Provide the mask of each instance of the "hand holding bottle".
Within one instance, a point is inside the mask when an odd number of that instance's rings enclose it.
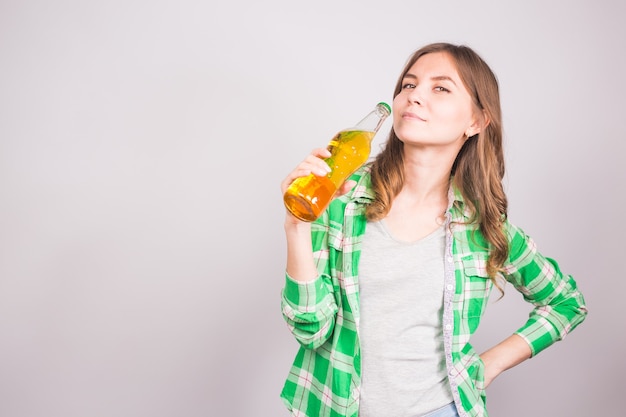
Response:
[[[306,177],[312,174],[318,177],[323,177],[328,175],[332,171],[326,161],[331,156],[331,152],[326,148],[317,148],[312,151],[281,183],[281,191],[283,196],[292,183],[299,178]],[[345,194],[353,188],[356,182],[352,180],[346,180],[339,188],[332,198],[335,198]],[[286,222],[293,223],[303,223],[304,221],[294,216],[288,209]]]

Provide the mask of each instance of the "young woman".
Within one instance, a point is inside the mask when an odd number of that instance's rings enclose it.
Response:
[[[302,222],[287,212],[285,224],[287,243],[286,281],[282,295],[282,311],[289,328],[301,345],[281,395],[293,416],[415,417],[420,416],[486,416],[485,389],[500,373],[533,356],[560,339],[584,320],[587,310],[573,278],[561,272],[556,262],[539,254],[532,240],[507,220],[507,199],[501,183],[504,173],[500,100],[496,77],[485,62],[469,47],[438,43],[419,48],[408,61],[395,87],[393,105],[393,126],[384,149],[347,181],[323,215],[313,223]],[[470,338],[478,326],[493,286],[501,290],[507,281],[534,306],[527,322],[505,340],[479,355],[471,346]],[[331,155],[321,147],[303,160],[282,182],[283,193],[294,179],[310,174],[325,175],[329,170],[323,159]]]

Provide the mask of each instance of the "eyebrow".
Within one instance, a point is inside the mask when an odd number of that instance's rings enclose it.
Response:
[[[454,80],[450,77],[446,75],[439,75],[441,76],[436,76],[429,78],[433,81],[449,81],[456,86],[456,84]],[[404,79],[408,78],[413,79],[417,79],[417,76],[414,75],[410,73],[408,73],[402,78]]]

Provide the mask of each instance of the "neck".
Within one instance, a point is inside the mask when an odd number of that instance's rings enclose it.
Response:
[[[447,200],[447,195],[451,173],[452,165],[454,161],[448,154],[438,152],[434,150],[423,149],[407,152],[405,147],[404,164],[405,180],[403,188],[401,192],[405,194],[411,195],[413,199],[420,201]]]

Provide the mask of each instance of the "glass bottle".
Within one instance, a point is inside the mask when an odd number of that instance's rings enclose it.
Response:
[[[313,221],[321,215],[333,198],[336,192],[349,177],[368,160],[371,149],[371,143],[375,135],[391,112],[390,105],[380,101],[369,114],[353,127],[339,131],[329,143],[327,149],[331,152],[331,156],[325,159],[331,170],[326,176],[317,176],[313,174],[296,179],[287,189],[283,197],[286,208],[296,217],[307,222]]]

